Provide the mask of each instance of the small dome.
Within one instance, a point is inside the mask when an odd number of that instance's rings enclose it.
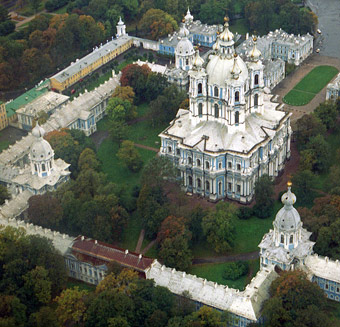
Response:
[[[234,37],[234,35],[229,29],[229,22],[228,24],[229,19],[227,18],[225,18],[225,27],[224,31],[220,34],[220,40],[227,42],[232,41],[233,41]]]
[[[194,52],[194,48],[191,42],[186,37],[182,39],[178,42],[178,43],[176,47],[176,54],[187,56],[193,55],[195,51]]]
[[[190,33],[187,28],[183,25],[182,25],[179,32],[179,35],[181,38],[188,37]]]
[[[120,15],[119,21],[117,25],[121,26],[125,24],[124,23],[121,18],[121,17]]]
[[[38,122],[37,122],[35,127],[32,130],[32,135],[38,138],[43,137],[45,134],[45,130],[40,126]]]
[[[297,210],[292,206],[296,201],[296,196],[291,191],[290,185],[287,192],[282,195],[281,200],[284,205],[284,207],[280,209],[275,218],[274,225],[279,231],[287,232],[291,232],[296,230],[302,226],[300,216]]]
[[[195,57],[193,61],[193,65],[199,68],[203,66],[204,62],[204,60],[200,57],[199,52],[199,50],[196,50],[196,52]]]
[[[54,156],[54,153],[52,148],[50,144],[45,140],[41,138],[42,139],[37,140],[32,146],[30,152],[30,159],[34,161],[40,161],[47,160]]]
[[[250,59],[255,62],[256,62],[260,59],[261,55],[260,49],[259,51],[256,46],[257,40],[257,39],[255,36],[253,39],[253,48],[250,53]]]

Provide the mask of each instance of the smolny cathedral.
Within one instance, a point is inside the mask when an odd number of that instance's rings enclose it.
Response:
[[[218,36],[210,54],[205,61],[200,56],[198,50],[194,51],[193,45],[188,38],[189,33],[184,24],[179,32],[181,38],[177,45],[175,52],[176,67],[188,72],[189,82],[189,110],[179,109],[175,118],[161,134],[161,145],[160,154],[168,157],[177,165],[183,188],[189,193],[197,194],[215,201],[225,198],[233,199],[242,203],[249,203],[254,195],[254,186],[257,179],[265,173],[274,178],[283,170],[286,160],[290,158],[290,143],[292,132],[290,125],[290,114],[276,109],[278,104],[271,101],[272,96],[264,84],[264,66],[261,60],[261,53],[257,47],[257,39],[253,37],[253,47],[244,60],[235,50],[234,34],[229,30],[228,18],[226,19],[223,31]]]

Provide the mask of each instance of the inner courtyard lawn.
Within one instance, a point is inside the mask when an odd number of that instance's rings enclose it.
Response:
[[[293,89],[284,96],[283,101],[289,105],[300,106],[308,104],[314,97],[318,93],[329,83],[338,72],[336,68],[332,66],[327,66],[317,66],[304,77],[300,82],[295,85]]]
[[[215,282],[222,285],[228,285],[228,287],[235,288],[240,290],[244,290],[245,286],[249,283],[252,277],[254,277],[259,269],[259,259],[248,261],[249,265],[249,269],[252,275],[247,275],[243,276],[236,280],[228,280],[223,278],[223,273],[226,267],[227,263],[208,264],[196,265],[189,268],[188,273],[195,275],[198,277],[204,278],[210,281]]]

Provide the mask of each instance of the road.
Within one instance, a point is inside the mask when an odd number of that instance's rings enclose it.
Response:
[[[315,48],[319,48],[322,55],[331,57],[335,57],[340,58],[340,33],[339,35],[340,27],[340,0],[308,0],[306,3],[313,11],[318,17],[319,21],[319,28],[323,34],[316,40],[316,44]]]

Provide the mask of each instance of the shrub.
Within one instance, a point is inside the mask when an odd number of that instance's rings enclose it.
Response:
[[[249,266],[247,262],[243,261],[236,261],[238,262],[233,262],[227,263],[225,269],[223,273],[223,278],[229,280],[236,280],[242,276],[246,275],[247,274],[249,270]]]
[[[253,209],[249,207],[240,207],[238,211],[238,218],[243,220],[247,220],[250,219],[253,214]]]

